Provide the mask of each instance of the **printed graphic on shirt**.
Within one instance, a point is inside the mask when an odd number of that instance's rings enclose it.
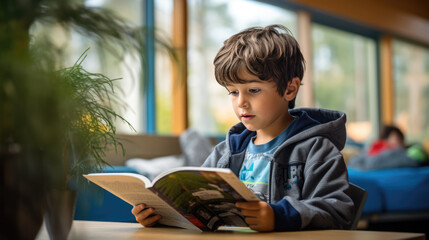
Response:
[[[302,182],[303,171],[304,165],[303,163],[297,163],[295,164],[290,164],[288,167],[288,181],[287,190],[291,190],[294,184],[295,186],[297,185],[301,182]]]
[[[259,145],[255,145],[252,141],[256,138],[254,136],[248,145],[243,165],[240,171],[239,177],[242,182],[251,190],[263,201],[269,202],[269,187],[270,165],[274,154],[277,149],[288,137],[288,128],[282,132],[275,138],[267,143]]]
[[[239,177],[242,182],[256,195],[263,201],[269,202],[268,189],[269,177],[270,165],[270,161],[271,157],[270,154],[264,153],[251,153],[247,152]]]

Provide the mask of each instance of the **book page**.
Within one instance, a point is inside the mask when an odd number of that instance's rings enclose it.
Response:
[[[235,189],[235,191],[239,194],[247,201],[260,201],[260,199],[249,189],[241,182],[235,174],[231,172],[230,173],[218,172],[219,176],[223,178],[231,187]]]
[[[150,181],[145,177],[141,175],[132,173],[97,173],[93,174],[83,175],[88,179],[133,206],[142,203],[146,204],[147,206],[155,209],[155,214],[159,214],[162,217],[159,222],[166,225],[174,226],[191,229],[200,230],[191,223],[173,208],[155,194],[149,189],[145,187],[150,185]]]
[[[239,209],[235,207],[235,202],[239,201],[254,200],[259,201],[259,200],[229,169],[207,168],[183,167],[171,170],[167,173],[163,173],[160,177],[155,179],[153,186],[159,194],[159,196],[183,214],[188,220],[192,222],[203,230],[215,230],[220,226],[224,225],[247,226]],[[245,196],[244,198],[235,188],[239,189]],[[245,189],[240,189],[241,185]]]

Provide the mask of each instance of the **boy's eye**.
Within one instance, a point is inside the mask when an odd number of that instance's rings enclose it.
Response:
[[[249,92],[252,93],[258,93],[262,90],[258,89],[249,89]]]
[[[229,91],[229,95],[235,96],[238,95],[238,91]]]

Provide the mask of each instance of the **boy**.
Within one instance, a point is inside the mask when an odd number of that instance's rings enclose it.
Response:
[[[350,224],[354,206],[349,194],[349,186],[347,172],[340,150],[344,147],[346,135],[345,128],[346,117],[344,113],[320,109],[300,109],[292,110],[304,73],[304,60],[298,44],[285,27],[276,24],[262,28],[256,27],[247,29],[227,39],[214,60],[216,81],[227,89],[230,94],[234,111],[241,122],[232,127],[229,131],[225,141],[217,145],[202,167],[230,168],[262,201],[256,202],[240,202],[235,205],[240,208],[251,229],[259,231],[290,231],[304,229],[345,228]],[[143,210],[145,206],[141,204],[134,207],[132,211],[138,221],[145,226],[152,226],[161,216],[149,216],[154,210],[150,208]]]

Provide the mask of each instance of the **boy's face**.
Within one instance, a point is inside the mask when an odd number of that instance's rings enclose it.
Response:
[[[255,131],[257,132],[257,138],[264,136],[272,139],[282,132],[289,124],[292,118],[288,112],[288,102],[285,97],[279,95],[276,84],[271,81],[263,81],[245,71],[241,71],[238,76],[241,80],[245,80],[247,82],[242,84],[238,83],[234,83],[226,87],[230,93],[234,111],[239,120],[245,125],[248,130]]]

